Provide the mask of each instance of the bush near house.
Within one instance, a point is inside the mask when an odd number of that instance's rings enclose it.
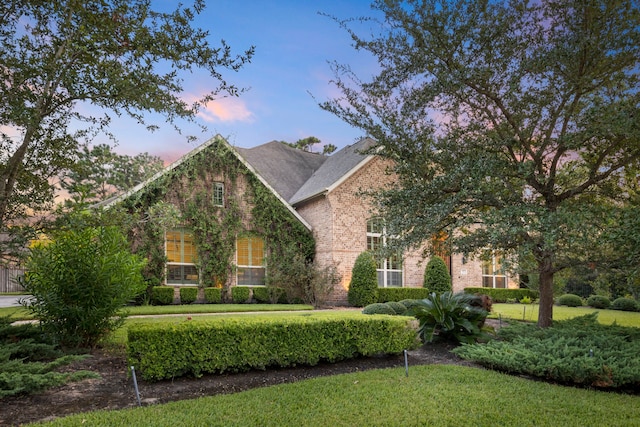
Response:
[[[321,317],[305,316],[269,318],[218,319],[214,321],[190,321],[177,324],[145,323],[131,325],[128,329],[128,344],[127,351],[129,363],[137,369],[145,380],[160,380],[185,375],[201,376],[205,373],[215,373],[243,371],[251,369],[265,369],[272,366],[315,365],[322,361],[332,362],[359,356],[369,356],[377,354],[399,354],[405,349],[415,349],[419,343],[416,338],[415,326],[411,320],[404,317],[378,316],[349,316]]]
[[[622,297],[614,300],[610,308],[615,310],[628,311],[638,311],[639,305],[634,299]]]
[[[557,303],[558,305],[562,305],[570,307],[578,307],[583,305],[583,302],[581,297],[577,295],[573,294],[564,294],[558,298]]]
[[[385,303],[391,301],[414,300],[422,299],[427,298],[429,294],[429,290],[424,288],[378,288],[377,293],[378,297],[376,302],[381,303]]]
[[[387,303],[374,303],[368,305],[364,307],[362,313],[369,315],[377,314],[392,315],[397,315],[397,312]]]
[[[231,288],[232,302],[236,304],[248,303],[249,301],[251,288],[235,286]]]
[[[611,305],[611,301],[606,296],[598,295],[592,295],[588,298],[587,303],[587,305],[594,308],[601,309],[606,309]]]
[[[154,305],[169,305],[173,303],[174,299],[174,288],[169,286],[156,286],[152,288],[151,295],[151,303]]]
[[[194,287],[184,287],[179,289],[180,299],[180,303],[183,304],[190,304],[196,301],[197,297],[198,289]]]
[[[287,303],[287,296],[285,290],[282,288],[271,286],[267,286],[263,287],[257,287],[251,288],[252,290],[253,299],[258,303],[264,304],[269,303],[273,304],[280,303],[282,304]]]
[[[424,275],[423,287],[430,292],[442,293],[452,290],[452,284],[450,275],[446,264],[442,258],[438,256],[433,256],[426,265]]]
[[[468,287],[463,289],[465,293],[470,294],[487,295],[496,303],[505,303],[509,300],[519,301],[525,297],[529,297],[532,300],[538,299],[539,295],[538,292],[525,288],[519,289],[490,288],[477,287]]]
[[[377,265],[373,255],[369,252],[363,252],[357,257],[352,270],[352,276],[348,292],[348,301],[350,305],[357,307],[362,307],[376,302],[378,297],[377,270]]]
[[[204,294],[206,303],[211,304],[216,304],[221,302],[222,298],[222,290],[219,288],[205,288],[204,290]]]

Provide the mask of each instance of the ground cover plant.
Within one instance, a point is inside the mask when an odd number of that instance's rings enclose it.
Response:
[[[367,425],[372,426],[468,426],[471,419],[474,426],[520,425],[581,427],[585,425],[585,407],[588,407],[588,425],[636,426],[640,421],[640,397],[634,396],[563,387],[468,367],[441,365],[410,366],[407,377],[404,368],[394,368],[339,375],[256,389],[240,393],[216,396],[120,411],[85,413],[37,425],[50,426],[74,426],[78,425],[105,426],[123,425],[150,426],[190,425],[195,426],[343,426]]]
[[[93,373],[85,371],[79,371],[71,373],[55,372],[56,369],[87,357],[89,355],[67,355],[49,339],[44,336],[41,329],[31,324],[12,326],[9,318],[0,318],[0,398],[10,396],[33,393],[69,382],[95,377]]]
[[[568,320],[554,322],[552,327],[542,329],[527,323],[518,323],[499,329],[499,339],[485,344],[467,345],[458,348],[453,351],[464,358],[481,364],[489,368],[514,374],[528,375],[555,382],[608,389],[635,390],[640,389],[640,329],[615,325],[602,325],[596,321],[597,313]]]

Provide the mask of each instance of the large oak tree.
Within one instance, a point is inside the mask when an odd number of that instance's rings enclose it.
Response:
[[[399,185],[378,198],[389,228],[405,246],[418,245],[436,232],[448,232],[454,252],[481,254],[489,249],[508,255],[521,271],[539,277],[540,297],[539,326],[552,324],[554,274],[565,268],[594,261],[600,256],[601,239],[616,207],[630,203],[622,187],[636,179],[640,153],[640,97],[638,79],[640,68],[640,9],[637,1],[624,0],[534,1],[419,0],[396,1],[375,1],[373,9],[381,12],[380,31],[367,19],[371,34],[362,34],[357,21],[338,21],[351,34],[355,48],[374,55],[380,66],[371,79],[364,80],[344,64],[335,64],[336,83],[343,96],[325,103],[323,107],[374,137],[382,148],[378,153],[396,160]]]
[[[218,96],[236,96],[241,90],[226,82],[221,72],[238,70],[252,58],[253,47],[236,56],[223,40],[216,46],[211,45],[209,33],[192,25],[194,18],[204,10],[204,0],[196,0],[191,8],[178,4],[172,12],[154,11],[149,0],[9,0],[0,5],[0,153],[0,231],[5,232],[11,223],[51,204],[53,192],[49,179],[72,163],[80,143],[86,143],[100,131],[112,137],[108,130],[111,119],[127,115],[152,130],[158,125],[147,121],[148,113],[158,113],[179,129],[181,120],[193,120],[200,107]],[[210,92],[190,104],[184,98],[184,78],[197,70],[207,76]]]

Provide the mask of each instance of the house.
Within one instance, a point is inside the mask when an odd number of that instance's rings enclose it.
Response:
[[[315,259],[316,265],[336,267],[342,282],[335,288],[329,302],[337,305],[346,303],[352,267],[360,252],[384,245],[387,238],[383,221],[375,213],[364,192],[392,184],[394,177],[389,171],[389,160],[365,152],[374,142],[365,138],[329,156],[301,151],[276,140],[250,149],[233,147],[217,135],[150,179],[110,202],[110,206],[119,205],[135,220],[130,234],[134,250],[149,258],[146,275],[152,283],[176,286],[217,286],[229,289],[234,286],[264,286],[268,277],[290,282],[290,266],[303,259]],[[470,286],[509,287],[518,285],[501,271],[498,258],[483,262],[457,254],[445,257],[452,275],[454,291]],[[378,281],[380,287],[421,287],[426,263],[419,251],[379,260]]]

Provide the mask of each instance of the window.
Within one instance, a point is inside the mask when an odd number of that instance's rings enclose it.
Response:
[[[490,288],[507,288],[507,277],[502,264],[502,256],[494,253],[487,259],[483,260],[482,267],[482,286]]]
[[[213,204],[216,206],[224,206],[224,183],[220,182],[216,182],[214,183],[213,194]]]
[[[264,241],[258,237],[245,237],[237,239],[237,286],[265,286],[264,247]]]
[[[175,230],[171,231],[167,231],[165,241],[166,255],[168,260],[167,265],[167,284],[198,284],[198,273],[194,263],[196,260],[196,253],[192,234],[183,230]]]
[[[377,258],[378,268],[377,267],[378,283],[379,287],[403,287],[402,266],[402,260],[401,255],[397,254],[387,258]],[[386,234],[383,220],[379,218],[375,218],[367,221],[367,249],[374,253],[386,246],[389,238]]]

